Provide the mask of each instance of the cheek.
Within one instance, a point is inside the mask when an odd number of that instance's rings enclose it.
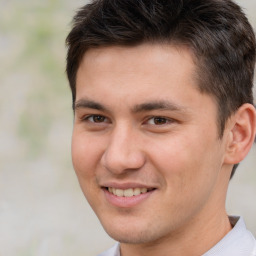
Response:
[[[97,147],[98,143],[93,143],[93,141],[87,139],[87,138],[80,135],[73,134],[72,141],[72,160],[75,171],[79,179],[82,178],[89,178],[89,177],[94,175],[96,166],[98,162],[98,151]]]
[[[157,147],[154,153],[155,161],[154,165],[163,178],[165,184],[163,193],[168,197],[163,197],[166,212],[173,212],[173,214],[181,219],[193,214],[202,208],[214,190],[218,175],[219,162],[219,153],[216,144],[202,141],[194,147],[190,137],[190,140],[184,140],[180,139],[171,143],[165,147],[161,146]]]
[[[171,138],[168,138],[163,141],[156,141],[152,142],[149,146],[150,157],[152,162],[156,165],[158,169],[164,171],[166,175],[171,174],[169,175],[183,173],[183,169],[186,168],[189,163],[195,161],[195,155],[192,155],[193,150],[191,144],[187,142],[184,138],[180,136],[175,136],[177,137],[172,136]],[[199,152],[194,152],[197,153]]]
[[[211,180],[211,176],[217,175],[215,171],[219,164],[219,149],[217,143],[206,136],[193,135],[194,137],[185,135],[183,136],[179,136],[173,137],[160,143],[154,143],[154,146],[151,145],[151,158],[159,172],[164,176],[169,188],[175,187],[176,190],[189,190],[189,188],[201,185],[202,181]]]
[[[97,143],[93,143],[93,142],[87,139],[87,137],[73,135],[72,140],[72,158],[73,166],[75,171],[81,188],[89,204],[93,207],[94,201],[97,202],[98,185],[96,179],[96,171],[99,160],[98,156]]]

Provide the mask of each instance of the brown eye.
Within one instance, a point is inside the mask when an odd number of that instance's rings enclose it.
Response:
[[[152,119],[154,120],[153,121],[155,125],[162,125],[167,123],[169,121],[165,118],[161,117],[156,117]]]
[[[104,122],[105,121],[105,117],[98,115],[94,115],[93,117],[92,115],[93,122],[98,123]]]
[[[153,117],[148,120],[148,124],[153,125],[163,125],[171,122],[170,121],[170,120],[166,118],[162,117]]]
[[[106,122],[106,117],[99,115],[91,115],[87,117],[86,116],[85,121],[88,121],[92,123],[101,123]]]

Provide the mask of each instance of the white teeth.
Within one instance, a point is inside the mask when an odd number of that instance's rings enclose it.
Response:
[[[131,188],[123,190],[124,189],[117,189],[112,187],[108,187],[108,191],[113,194],[119,197],[129,197],[136,196],[140,194],[146,193],[149,190],[146,188],[137,188],[133,189]]]
[[[134,193],[133,194],[133,189],[132,188],[124,190],[124,196],[127,197],[132,197]]]
[[[133,193],[135,196],[140,194],[141,192],[142,191],[138,188],[135,188],[133,191]]]
[[[124,195],[124,190],[120,189],[116,189],[115,193],[116,191],[116,196],[123,197]]]

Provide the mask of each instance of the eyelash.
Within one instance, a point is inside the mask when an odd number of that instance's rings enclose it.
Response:
[[[147,124],[151,125],[161,126],[172,123],[175,121],[173,119],[160,116],[153,116],[149,118],[146,121]],[[156,124],[155,121],[158,121],[156,122],[161,121],[159,122],[164,121],[164,123],[160,123]],[[155,122],[150,124],[149,121],[152,120],[154,120],[152,121]]]
[[[86,121],[92,123],[104,123],[104,122],[107,118],[105,116],[101,115],[93,114],[94,115],[89,115],[82,118],[82,121]],[[94,117],[95,118],[99,118],[104,119],[104,121],[100,121],[100,122],[95,121]],[[89,120],[92,118],[94,120]]]

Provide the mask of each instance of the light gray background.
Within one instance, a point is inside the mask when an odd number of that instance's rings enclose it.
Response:
[[[65,76],[65,51],[64,40],[70,28],[70,22],[76,8],[82,5],[87,1],[49,0],[0,0],[0,256],[74,256],[86,256],[95,255],[115,243],[105,233],[88,205],[81,192],[72,167],[70,155],[70,146],[72,126],[71,96]],[[256,234],[256,203],[255,199],[256,191],[256,145],[252,150],[246,160],[242,163],[230,185],[227,202],[228,213],[243,215],[249,228]],[[244,8],[251,22],[256,26],[256,0],[240,0],[239,2]]]

